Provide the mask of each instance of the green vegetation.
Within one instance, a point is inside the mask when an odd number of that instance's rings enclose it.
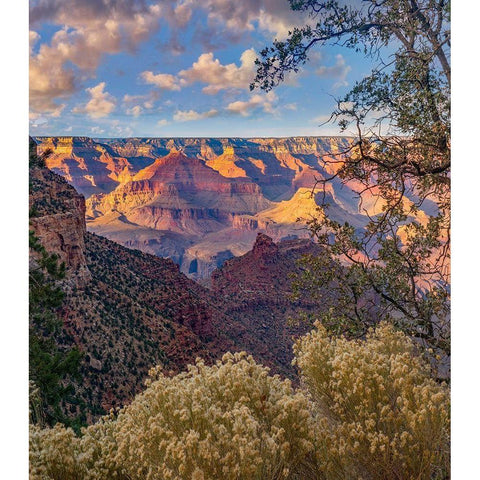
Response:
[[[30,405],[31,419],[32,423],[51,425],[60,422],[79,428],[79,419],[72,420],[66,416],[60,405],[64,402],[70,403],[74,392],[70,380],[79,375],[80,353],[77,348],[63,348],[59,347],[62,330],[62,323],[58,316],[58,310],[63,303],[64,293],[57,282],[65,277],[65,267],[63,263],[59,265],[57,255],[48,254],[46,250],[40,243],[34,232],[30,231],[30,248],[35,254],[31,262],[29,274],[29,373],[31,385]]]
[[[185,372],[173,377],[164,375],[161,367],[153,369],[145,391],[137,396],[131,404],[84,429],[80,438],[72,430],[59,425],[47,430],[32,425],[30,440],[30,479],[72,479],[175,479],[180,480],[249,479],[312,479],[339,480],[347,478],[379,479],[443,479],[449,476],[449,403],[448,386],[431,381],[429,367],[416,355],[413,342],[387,323],[368,333],[367,340],[350,341],[344,338],[332,339],[321,326],[298,342],[295,349],[305,389],[294,390],[288,380],[281,380],[244,353],[228,354],[210,368],[199,360]]]
[[[399,328],[417,339],[437,357],[446,360],[450,354],[450,271],[449,267],[450,247],[450,2],[441,0],[366,0],[358,2],[307,0],[290,0],[292,9],[309,12],[315,25],[295,29],[285,41],[276,41],[261,52],[254,87],[270,90],[283,80],[286,73],[298,70],[308,59],[309,52],[314,46],[339,45],[354,49],[375,61],[376,65],[370,74],[355,84],[351,91],[340,99],[331,117],[341,129],[352,128],[357,136],[353,144],[343,152],[333,152],[325,162],[326,179],[321,184],[337,179],[345,183],[354,182],[360,192],[360,209],[367,209],[371,219],[364,231],[357,231],[350,225],[329,220],[327,195],[320,215],[310,223],[311,232],[325,250],[324,258],[311,257],[304,262],[306,274],[298,286],[313,295],[320,293],[320,287],[330,284],[335,294],[330,296],[330,311],[323,317],[323,323],[332,331],[361,335],[380,318],[387,318]],[[368,211],[368,201],[379,206],[376,211]],[[336,276],[332,284],[332,271]]]

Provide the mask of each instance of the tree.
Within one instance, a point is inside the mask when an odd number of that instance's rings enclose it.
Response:
[[[339,45],[352,49],[374,59],[376,65],[368,76],[356,83],[349,93],[337,100],[337,107],[330,118],[344,131],[349,127],[355,129],[355,137],[347,151],[329,154],[322,162],[328,176],[318,182],[323,184],[336,178],[345,183],[359,185],[360,207],[368,195],[376,197],[383,207],[370,216],[365,229],[361,231],[329,219],[327,201],[323,202],[320,216],[309,224],[312,234],[324,248],[325,255],[303,261],[306,272],[300,286],[313,293],[322,291],[318,287],[330,285],[331,310],[323,318],[324,324],[332,329],[360,336],[379,318],[389,318],[397,327],[420,340],[429,352],[444,360],[449,358],[450,252],[450,2],[446,0],[360,0],[353,2],[306,0],[290,0],[291,9],[309,12],[313,24],[294,29],[285,41],[277,41],[262,51],[257,63],[257,75],[251,87],[268,91],[278,85],[289,71],[298,71],[308,60],[309,51],[316,46]]]

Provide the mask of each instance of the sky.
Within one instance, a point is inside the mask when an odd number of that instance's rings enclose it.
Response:
[[[336,104],[335,100],[347,92],[354,82],[370,72],[370,64],[362,55],[341,47],[324,47],[313,51],[309,62],[299,73],[290,75],[284,83],[269,93],[260,90],[250,91],[249,86],[255,76],[255,60],[261,50],[275,39],[284,40],[291,29],[311,21],[303,13],[291,11],[288,0],[71,0],[31,0],[30,5],[29,46],[29,76],[30,98],[29,130],[31,135],[77,135],[95,137],[237,136],[241,137],[266,136],[333,135],[341,133],[335,124],[321,125],[330,115]]]

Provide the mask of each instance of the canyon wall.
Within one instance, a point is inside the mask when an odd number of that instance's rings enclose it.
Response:
[[[244,254],[251,249],[257,233],[268,234],[274,241],[309,237],[307,222],[320,214],[317,207],[324,201],[330,204],[330,215],[333,219],[349,222],[360,230],[381,205],[372,193],[366,193],[360,204],[356,185],[344,185],[337,179],[324,185],[321,181],[335,173],[339,165],[328,160],[342,160],[341,152],[350,148],[354,139],[345,137],[239,138],[155,138],[93,139],[85,137],[36,137],[39,153],[50,151],[45,163],[51,170],[61,175],[87,198],[86,205],[87,229],[121,244],[163,257],[169,257],[181,266],[181,271],[196,279],[207,277],[228,258]]]

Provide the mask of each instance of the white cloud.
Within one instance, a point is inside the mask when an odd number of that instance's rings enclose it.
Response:
[[[351,101],[347,101],[349,102],[340,102],[338,105],[338,109],[342,112],[350,111],[354,109],[355,105],[355,103]]]
[[[334,89],[339,87],[348,85],[346,78],[348,74],[351,70],[350,66],[346,64],[344,57],[340,54],[336,55],[336,61],[334,65],[329,67],[325,66],[321,66],[314,71],[319,76],[325,78],[333,78],[338,79],[336,83],[333,86]]]
[[[62,112],[64,109],[66,105],[67,104],[62,104],[57,107],[57,108],[50,112],[49,116],[56,118],[60,117]]]
[[[125,94],[122,100],[124,105],[125,111],[128,115],[132,115],[137,118],[145,110],[149,110],[154,109],[155,103],[158,99],[160,95],[158,91],[153,90],[148,93],[143,95],[135,95]]]
[[[36,43],[39,41],[41,37],[40,36],[36,31],[30,30],[29,33],[29,48],[30,56],[33,52],[33,49]]]
[[[97,135],[102,134],[106,131],[98,126],[93,126],[95,127],[91,127],[90,130],[91,133]]]
[[[74,113],[86,113],[92,118],[99,118],[107,116],[116,108],[116,98],[104,90],[106,84],[104,81],[93,87],[85,89],[90,95],[90,99],[87,104],[81,107],[75,107],[73,110]]]
[[[254,78],[255,74],[255,61],[257,55],[254,49],[248,49],[243,52],[240,58],[240,67],[233,63],[226,65],[222,65],[219,60],[214,58],[214,54],[211,52],[202,54],[193,64],[191,68],[180,71],[179,75],[184,85],[188,85],[198,82],[208,84],[203,88],[203,92],[209,94],[215,94],[224,89],[234,88],[239,89],[247,89]]]
[[[164,10],[158,5],[148,5],[144,2],[112,0],[108,2],[101,0],[72,0],[68,2],[61,0],[39,0],[31,7],[30,16],[32,24],[43,22],[64,26],[53,35],[49,44],[43,43],[35,54],[32,49],[40,37],[33,30],[30,34],[30,102],[32,112],[47,113],[57,108],[56,100],[60,98],[68,98],[80,88],[77,80],[95,76],[95,72],[105,54],[114,54],[126,50],[133,51],[139,43],[146,39],[159,28],[159,21]],[[82,76],[75,71],[72,65],[81,70]]]
[[[109,135],[116,137],[120,137],[124,138],[131,137],[133,134],[133,129],[129,126],[121,125],[119,121],[118,120],[114,120],[110,122],[110,126]]]
[[[157,122],[158,127],[159,126],[165,126],[169,124],[168,120],[164,119],[162,119]]]
[[[306,21],[306,15],[301,12],[295,12],[291,10],[288,0],[200,0],[199,2],[208,13],[209,26],[220,26],[222,33],[233,38],[244,32],[252,31],[256,28],[254,23],[258,22],[259,28],[270,33],[275,37],[279,39],[284,39],[290,30],[297,26],[305,25]]]
[[[180,88],[178,79],[172,74],[155,74],[151,71],[143,71],[140,75],[143,80],[148,84],[152,84],[161,89],[173,91],[178,91],[182,88]]]
[[[129,115],[134,115],[132,116],[137,117],[143,112],[143,108],[140,105],[136,105],[131,108],[127,109],[126,112]]]
[[[273,91],[272,91],[265,95],[256,94],[251,96],[247,101],[236,101],[231,103],[227,106],[227,110],[232,113],[237,114],[244,116],[248,116],[255,110],[260,108],[266,113],[275,113],[274,104],[277,100],[277,97]]]
[[[169,24],[172,32],[184,31],[190,24],[215,46],[238,40],[241,36],[258,28],[281,38],[295,25],[305,24],[300,12],[292,12],[287,0],[156,0],[68,0],[38,0],[31,3],[30,14],[32,29],[30,36],[30,95],[32,112],[47,114],[58,109],[58,100],[65,101],[81,88],[87,78],[94,78],[104,56],[127,51],[134,52],[139,45],[159,30],[162,20]],[[210,81],[203,81],[208,78],[206,71],[194,70],[193,66],[185,72],[184,82],[206,82],[205,93],[214,93],[227,87],[227,79],[233,80],[233,88],[246,88],[251,80],[252,68],[252,53],[243,53],[240,67],[234,64],[222,65],[212,57],[202,59],[209,60],[215,70]],[[38,25],[44,23],[61,26],[48,43],[41,43],[37,50],[40,37],[36,31]],[[165,74],[154,75],[151,71],[150,80],[160,89],[177,90],[181,87],[172,83],[173,79]],[[197,10],[203,10],[207,14],[208,26],[202,28],[193,13]],[[184,47],[173,41],[179,53]]]
[[[48,120],[46,117],[37,115],[38,116],[30,116],[30,126],[34,128],[42,127],[43,126],[48,125]]]
[[[202,119],[214,117],[220,113],[216,110],[212,109],[206,112],[200,113],[193,110],[185,111],[179,111],[181,110],[176,111],[173,117],[174,120],[180,122],[194,121]]]
[[[178,91],[183,87],[196,83],[201,83],[206,84],[202,91],[207,94],[217,94],[220,90],[235,89],[248,89],[255,76],[255,61],[257,55],[254,49],[248,49],[243,52],[240,58],[240,64],[238,67],[234,62],[226,65],[221,64],[219,59],[215,59],[212,52],[201,54],[198,59],[190,68],[182,70],[176,75],[160,73],[155,75],[152,71],[144,71],[139,75],[146,83],[154,85],[161,89],[174,91]]]
[[[61,35],[57,31],[52,40],[53,47],[42,43],[37,54],[31,56],[30,61],[29,77],[30,103],[32,112],[47,114],[56,110],[59,105],[53,100],[70,96],[76,89],[74,71],[70,68],[64,68],[65,58],[64,53],[65,49],[60,39]],[[30,38],[33,42],[32,46],[39,38],[31,34]]]

